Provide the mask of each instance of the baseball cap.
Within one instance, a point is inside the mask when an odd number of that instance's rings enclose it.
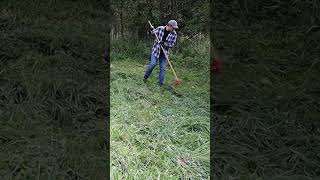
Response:
[[[178,29],[177,23],[178,22],[174,20],[170,20],[168,23],[169,26],[170,24],[173,28]]]

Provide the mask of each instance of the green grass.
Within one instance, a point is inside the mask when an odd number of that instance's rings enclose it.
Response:
[[[208,59],[201,58],[201,54],[198,54],[199,59],[189,57],[189,63],[194,63],[201,60],[205,68],[189,68],[183,63],[186,59],[182,58],[182,54],[177,54],[170,56],[176,68],[177,73],[183,81],[182,85],[176,88],[174,93],[166,89],[162,89],[157,86],[157,81],[159,66],[155,68],[152,75],[147,84],[144,84],[142,80],[149,59],[146,54],[144,59],[138,56],[127,56],[125,51],[121,54],[122,48],[113,50],[115,54],[112,54],[111,81],[111,164],[111,174],[114,179],[177,179],[181,178],[202,179],[209,179],[209,126],[209,84]],[[140,43],[139,47],[144,47],[138,52],[151,51],[151,44],[147,42]],[[169,86],[173,78],[172,72],[168,69],[166,75],[165,86]],[[125,47],[131,45],[125,44]]]
[[[27,1],[1,1],[0,6],[0,99],[0,179],[82,179],[95,178],[100,179],[106,177],[107,159],[108,149],[105,149],[105,143],[106,125],[105,121],[108,105],[107,100],[107,88],[106,73],[107,65],[103,63],[101,56],[105,47],[105,33],[106,25],[104,21],[107,13],[93,3],[85,4],[77,2],[53,1],[42,2],[38,1],[28,2]],[[99,19],[93,15],[100,13]]]
[[[224,64],[221,74],[214,77],[212,83],[212,112],[214,139],[213,155],[211,160],[212,164],[211,168],[215,173],[215,177],[230,178],[238,178],[249,174],[253,178],[265,177],[298,176],[302,179],[309,177],[317,177],[320,172],[319,142],[320,138],[319,110],[320,106],[319,92],[320,84],[318,80],[320,69],[319,59],[320,55],[319,32],[306,36],[305,31],[293,28],[284,32],[275,32],[271,27],[261,24],[261,31],[251,33],[244,30],[239,30],[240,25],[228,26],[220,24],[215,27],[221,28],[216,30],[214,42],[219,47],[223,47],[219,52],[223,56]],[[228,35],[224,32],[233,32]]]

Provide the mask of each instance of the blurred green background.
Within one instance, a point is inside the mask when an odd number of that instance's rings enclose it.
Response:
[[[212,1],[211,13],[212,19],[211,35],[212,49],[215,48],[216,54],[212,51],[211,56],[218,55],[223,63],[221,74],[212,77],[211,82],[212,138],[212,150],[211,169],[217,177],[229,178],[234,177],[238,178],[242,175],[249,175],[253,179],[260,177],[281,177],[292,178],[305,179],[319,176],[320,172],[319,142],[320,138],[320,103],[319,95],[320,83],[319,79],[320,71],[320,33],[319,29],[320,17],[320,1],[271,1],[233,0],[228,2]]]
[[[107,175],[108,161],[107,136],[108,96],[108,66],[103,60],[103,54],[109,45],[108,23],[109,15],[108,1],[74,1],[52,0],[44,1],[2,0],[0,4],[0,117],[0,176],[4,179],[105,179]]]

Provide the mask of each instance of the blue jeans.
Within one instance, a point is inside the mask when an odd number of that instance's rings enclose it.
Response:
[[[164,54],[161,53],[159,57],[160,70],[159,73],[159,85],[162,85],[164,81],[165,74],[167,63],[167,61]],[[150,64],[148,66],[145,74],[144,77],[146,79],[150,76],[154,68],[157,64],[157,57],[153,55],[151,55],[151,57]]]

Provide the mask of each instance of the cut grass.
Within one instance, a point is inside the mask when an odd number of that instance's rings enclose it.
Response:
[[[209,77],[205,70],[200,71],[177,68],[177,72],[183,80],[183,84],[176,89],[177,93],[183,96],[177,96],[168,90],[157,87],[158,67],[154,69],[152,76],[145,85],[142,80],[148,60],[141,64],[138,60],[128,58],[126,61],[117,61],[115,58],[112,62],[111,77],[111,161],[111,174],[114,179],[177,179],[181,178],[202,179],[209,179],[209,81]],[[166,86],[173,79],[172,72],[168,69],[166,76]]]

